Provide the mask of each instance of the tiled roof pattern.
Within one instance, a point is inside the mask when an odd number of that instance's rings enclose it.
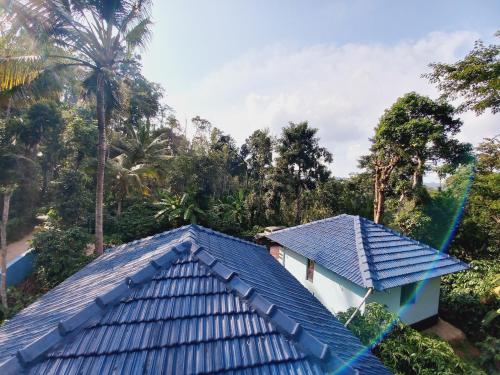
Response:
[[[466,264],[447,254],[438,251],[424,244],[401,235],[383,226],[361,217],[349,215],[340,215],[335,217],[317,221],[267,234],[268,238],[312,260],[356,284],[366,288],[371,287],[380,290],[403,285],[425,279],[463,270],[469,267]]]
[[[53,305],[52,310],[65,320],[57,325],[54,318],[47,326],[39,316],[44,312],[43,303],[31,308],[29,316],[22,313],[0,328],[1,337],[8,338],[12,321],[19,328],[21,318],[26,332],[23,345],[14,344],[15,337],[0,343],[0,352],[17,353],[17,357],[9,356],[7,364],[0,365],[0,370],[13,373],[206,373],[214,372],[235,373],[321,373],[340,368],[346,373],[387,374],[387,370],[336,319],[260,246],[199,227],[190,226],[111,251],[101,259],[116,258],[108,274],[120,275],[120,279],[109,288],[98,288],[102,293],[93,293],[93,300],[76,308],[67,306],[65,293],[79,294],[74,285],[83,286],[82,277],[89,276],[85,269],[75,275],[73,284],[66,282],[58,287],[57,301],[45,297],[44,302]],[[29,341],[28,332],[37,325],[46,326],[45,337],[35,333]],[[124,272],[130,259],[136,260],[135,272]],[[148,247],[153,256],[146,259],[141,244]],[[88,267],[96,269],[99,259]],[[143,254],[134,258],[130,254],[136,252]],[[99,279],[89,278],[98,285]]]
[[[167,232],[117,247],[97,259],[34,302],[15,316],[0,328],[0,364],[34,340],[48,333],[58,322],[66,319],[93,303],[96,297],[111,290],[137,271],[164,252],[160,246],[179,240],[185,231],[181,229]]]
[[[290,365],[291,369],[308,368],[309,373],[323,373],[318,364],[310,360],[270,323],[263,318],[243,300],[229,291],[225,285],[189,254],[177,260],[169,269],[158,271],[151,281],[135,289],[104,315],[100,320],[86,328],[68,343],[63,343],[47,354],[46,359],[29,369],[32,374],[65,372],[67,368],[76,373],[109,373],[111,369],[116,373],[153,373],[161,369],[164,373],[175,374],[238,371],[277,364]]]

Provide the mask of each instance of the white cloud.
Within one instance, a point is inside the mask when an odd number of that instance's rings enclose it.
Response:
[[[252,52],[226,64],[203,79],[194,89],[179,93],[169,93],[169,99],[180,118],[190,118],[198,114],[210,120],[218,127],[231,134],[240,144],[255,129],[269,127],[275,135],[290,121],[296,122],[306,120],[314,127],[318,128],[321,141],[334,155],[332,174],[343,177],[356,170],[358,156],[367,152],[369,145],[368,138],[373,135],[373,129],[384,110],[392,104],[398,96],[410,91],[416,91],[436,98],[438,92],[420,75],[428,70],[428,63],[436,61],[454,61],[462,56],[479,36],[471,32],[460,32],[448,33],[434,32],[419,40],[401,42],[394,45],[371,44],[317,45],[298,49],[279,45]],[[476,143],[486,136],[492,136],[498,129],[491,114],[486,114],[478,118],[471,114],[466,114],[464,129],[460,139]]]

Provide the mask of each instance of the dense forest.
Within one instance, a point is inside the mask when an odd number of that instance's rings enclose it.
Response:
[[[462,60],[454,64],[434,64],[428,78],[443,94],[437,100],[409,91],[373,120],[372,146],[359,161],[359,169],[346,178],[335,177],[335,151],[324,148],[313,124],[302,122],[285,123],[278,135],[265,128],[252,132],[241,146],[228,134],[200,115],[182,123],[168,104],[164,87],[143,77],[139,52],[147,33],[147,15],[135,19],[135,25],[122,30],[129,33],[117,41],[113,61],[100,61],[99,42],[78,37],[62,26],[41,40],[34,39],[35,23],[2,22],[0,38],[0,82],[0,185],[2,221],[1,230],[2,247],[37,228],[33,245],[38,254],[33,278],[26,283],[1,295],[6,318],[102,253],[103,249],[193,222],[230,234],[251,239],[268,226],[290,226],[344,213],[366,217],[472,263],[472,269],[462,274],[445,277],[440,306],[447,319],[458,326],[482,349],[481,364],[494,372],[498,355],[499,301],[493,290],[498,285],[500,234],[500,139],[492,134],[476,147],[456,140],[463,124],[459,116],[465,110],[498,112],[499,105],[499,46],[479,44]],[[442,179],[439,188],[426,187],[423,182],[426,173],[433,171]],[[44,55],[44,59],[22,58],[28,51],[31,56]],[[457,109],[449,101],[459,98],[461,104]],[[8,17],[19,15],[14,8]],[[132,22],[122,18],[116,22]]]

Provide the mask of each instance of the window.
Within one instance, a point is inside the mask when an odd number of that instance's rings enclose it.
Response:
[[[401,291],[400,304],[401,306],[409,304],[414,304],[416,301],[417,283],[414,283],[410,284],[404,285],[401,287]]]
[[[281,247],[280,246],[278,253],[278,260],[284,267],[285,265],[285,258],[284,249]]]
[[[315,264],[313,260],[309,259],[307,261],[306,278],[308,281],[313,282],[314,270]]]

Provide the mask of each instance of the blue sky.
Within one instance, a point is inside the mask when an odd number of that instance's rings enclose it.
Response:
[[[241,142],[255,129],[267,127],[276,135],[287,122],[309,120],[312,126],[317,127],[322,141],[334,154],[333,173],[341,177],[356,171],[357,158],[368,149],[368,141],[379,116],[400,95],[413,90],[435,97],[438,92],[421,77],[431,61],[453,61],[463,56],[477,38],[492,42],[495,31],[499,29],[500,1],[368,1],[364,0],[342,1],[194,1],[190,0],[162,1],[156,0],[153,11],[154,24],[152,41],[143,55],[144,71],[148,78],[162,84],[166,90],[166,102],[174,107],[180,120],[198,115],[206,118]],[[499,130],[490,114],[477,117],[465,113],[463,139],[475,143]]]

